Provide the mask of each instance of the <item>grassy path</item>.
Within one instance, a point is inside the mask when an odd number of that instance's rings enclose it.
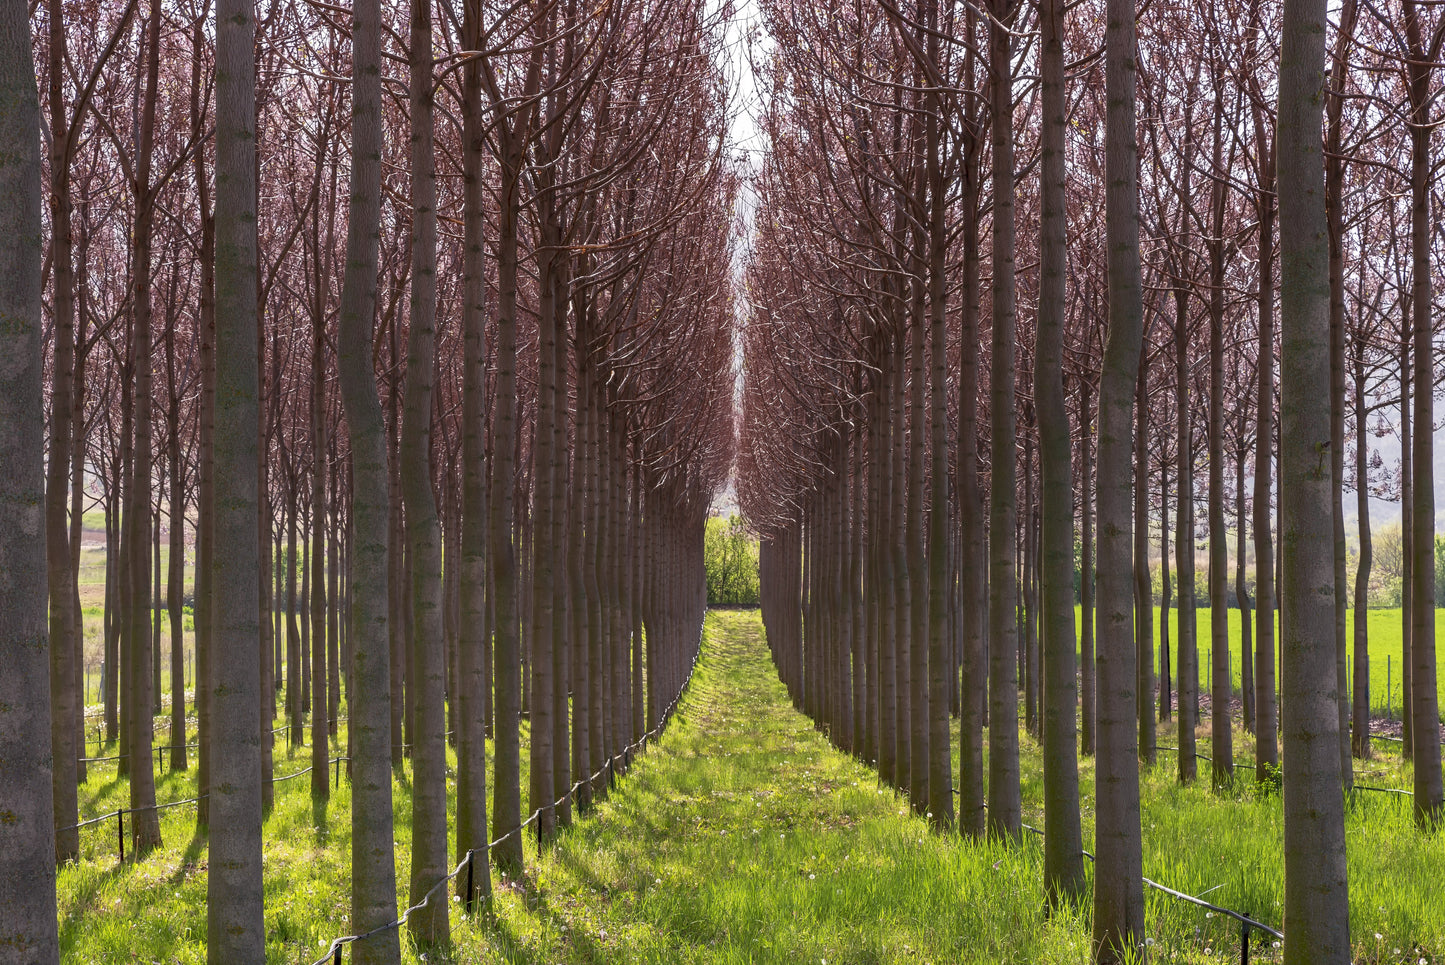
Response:
[[[780,963],[1084,963],[1089,931],[1082,915],[1043,916],[1041,849],[1032,837],[1013,849],[931,834],[897,794],[877,786],[876,773],[834,749],[790,703],[769,660],[757,612],[714,611],[694,681],[670,727],[605,802],[540,856],[527,839],[528,878],[498,885],[491,920],[469,919],[454,905],[453,950],[428,961],[535,963]],[[113,830],[83,839],[94,857],[62,871],[59,892],[65,962],[205,962],[205,843],[190,836],[192,812],[184,807],[163,817],[167,846],[141,864],[115,865]],[[1142,777],[1145,874],[1278,926],[1283,902],[1279,798],[1254,798],[1247,781],[1229,798],[1174,782],[1172,756],[1161,755],[1161,765]],[[1366,795],[1349,816],[1351,915],[1357,962],[1434,962],[1445,952],[1445,835],[1421,837],[1394,796]],[[309,965],[332,938],[348,932],[349,786],[336,789],[327,819],[313,815],[304,779],[278,787],[276,808],[266,824],[268,962]],[[1148,931],[1159,962],[1238,962],[1238,930],[1196,909],[1148,892]],[[1026,820],[1041,826],[1041,764],[1036,745],[1025,734],[1021,760]],[[398,881],[408,880],[410,799],[406,780],[396,781]],[[1092,849],[1093,761],[1080,762],[1085,846]],[[84,810],[92,813],[123,794],[123,782],[92,782]],[[1402,786],[1408,776],[1381,761],[1366,771],[1370,783]],[[167,775],[158,796],[169,801],[188,793],[185,779]],[[1277,961],[1277,950],[1255,948],[1251,961]],[[304,751],[276,772],[304,767]]]
[[[974,848],[931,835],[892,791],[879,791],[874,773],[834,750],[790,704],[768,661],[757,613],[717,611],[709,617],[710,634],[696,676],[671,730],[595,817],[569,833],[537,870],[533,888],[499,898],[500,933],[489,941],[485,933],[459,929],[457,959],[527,962],[789,963],[1082,961],[1087,938],[1078,921],[1043,921],[1040,849]]]

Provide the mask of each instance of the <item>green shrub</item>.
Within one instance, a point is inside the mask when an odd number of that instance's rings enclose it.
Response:
[[[705,564],[709,606],[758,606],[759,599],[758,542],[747,531],[740,517],[732,515],[725,519],[718,517],[708,518],[705,539]]]

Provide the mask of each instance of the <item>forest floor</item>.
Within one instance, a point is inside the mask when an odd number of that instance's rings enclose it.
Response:
[[[526,879],[498,885],[491,916],[468,917],[455,905],[452,953],[430,962],[657,963],[1086,962],[1088,949],[1087,910],[1044,915],[1041,846],[1031,834],[1015,848],[934,835],[894,791],[879,788],[875,773],[833,747],[790,703],[772,668],[756,611],[714,611],[693,683],[669,728],[604,802],[540,856],[528,838]],[[194,810],[185,806],[162,812],[165,846],[140,863],[117,863],[114,820],[81,832],[86,859],[61,871],[59,899],[65,962],[205,962],[205,877],[204,842],[193,835]],[[1160,753],[1160,765],[1143,776],[1144,871],[1152,879],[1280,927],[1283,894],[1279,797],[1256,794],[1246,779],[1224,796],[1210,791],[1207,765],[1195,786],[1178,787],[1172,754]],[[1363,793],[1348,814],[1352,933],[1358,962],[1445,962],[1445,835],[1421,836],[1411,822],[1408,798]],[[317,820],[305,778],[280,784],[266,828],[268,962],[310,964],[348,927],[349,787],[334,789],[327,817]],[[1150,890],[1146,923],[1155,962],[1238,962],[1239,929],[1224,918]],[[1041,828],[1041,757],[1032,739],[1023,735],[1024,820]],[[82,792],[82,814],[103,813],[124,801],[125,784],[98,768]],[[398,881],[405,887],[409,849],[409,784],[404,774],[396,782]],[[1360,765],[1358,779],[1379,786],[1409,787],[1409,774],[1391,760]],[[1092,850],[1093,764],[1080,763],[1085,847]],[[193,774],[162,777],[156,799],[177,800],[194,792]],[[309,764],[309,750],[278,747],[275,774],[285,776]],[[1278,961],[1279,951],[1256,933],[1252,961]]]

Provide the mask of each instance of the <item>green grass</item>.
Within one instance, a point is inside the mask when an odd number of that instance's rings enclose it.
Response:
[[[469,919],[454,905],[452,960],[460,962],[672,963],[1087,962],[1088,932],[1083,913],[1044,915],[1040,844],[1030,836],[1013,848],[936,835],[865,767],[834,749],[790,704],[769,663],[755,610],[710,614],[707,638],[693,685],[668,731],[601,806],[539,857],[527,838],[528,878],[497,887],[492,919]],[[192,836],[193,809],[163,812],[164,848],[139,864],[116,865],[113,823],[82,833],[88,859],[62,871],[59,883],[65,960],[204,962],[205,850]],[[1173,756],[1161,754],[1161,765],[1143,777],[1144,869],[1155,880],[1239,910],[1279,926],[1282,900],[1280,801],[1275,795],[1255,797],[1247,781],[1231,796],[1214,795],[1205,784],[1181,789],[1173,779]],[[1445,902],[1438,900],[1445,836],[1422,837],[1394,796],[1366,795],[1350,810],[1347,827],[1356,961],[1413,963],[1445,954]],[[278,786],[276,807],[266,826],[268,962],[311,962],[331,938],[348,932],[349,791],[343,780],[324,820],[316,819],[305,778]],[[1237,962],[1238,929],[1202,910],[1150,892],[1147,925],[1159,962]],[[1026,820],[1041,827],[1041,762],[1036,745],[1025,735],[1022,759]],[[409,784],[396,780],[398,881],[407,882]],[[124,797],[124,786],[96,775],[82,797],[86,813],[108,810]],[[1409,772],[1377,760],[1361,770],[1370,783],[1408,787]],[[1093,761],[1081,763],[1085,846],[1092,848]],[[191,793],[184,777],[165,777],[157,799],[172,800]],[[281,749],[275,773],[292,773],[310,762],[304,749],[289,762]],[[1255,960],[1276,961],[1279,953],[1266,948]]]
[[[1402,692],[1402,659],[1401,609],[1369,609],[1368,620],[1370,663],[1370,692],[1372,716],[1400,719]],[[1200,657],[1199,664],[1200,685],[1205,694],[1211,677],[1210,654],[1211,611],[1207,608],[1197,609],[1197,634]],[[1231,652],[1231,678],[1237,693],[1241,677],[1241,624],[1239,611],[1231,608],[1228,612]],[[1177,665],[1177,608],[1170,607],[1170,632],[1171,664]],[[1349,667],[1353,681],[1353,630],[1354,610],[1347,612],[1347,632],[1351,650]],[[1157,605],[1154,609],[1154,644],[1156,673],[1158,668],[1159,629],[1160,611]],[[1445,609],[1436,610],[1436,640],[1445,640]],[[1437,692],[1445,695],[1445,660],[1437,660]],[[1080,610],[1076,607],[1076,627],[1080,619]],[[1445,703],[1442,703],[1442,721],[1445,721]],[[1279,654],[1276,633],[1276,661]]]

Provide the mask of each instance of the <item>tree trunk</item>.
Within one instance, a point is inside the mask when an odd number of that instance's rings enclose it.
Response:
[[[68,474],[71,448],[75,329],[72,209],[70,189],[71,129],[67,121],[63,91],[66,43],[65,20],[59,0],[51,0],[48,7],[49,33],[50,169],[51,259],[54,276],[52,294],[54,353],[51,379],[49,453],[45,466],[45,546],[49,609],[49,681],[52,771],[56,862],[63,863],[79,858],[79,830],[60,830],[78,822],[78,758],[84,755],[83,741],[78,749],[74,724],[78,706],[83,714],[83,695],[78,695],[74,684],[77,660],[83,662],[83,621],[71,605],[75,591],[67,517],[70,494]],[[33,67],[30,85],[24,92],[27,108],[34,90]]]
[[[1139,368],[1135,386],[1133,458],[1134,482],[1134,545],[1133,560],[1136,648],[1137,701],[1139,760],[1152,767],[1157,758],[1154,695],[1156,686],[1153,663],[1154,647],[1154,619],[1152,577],[1149,562],[1148,529],[1149,525],[1148,404],[1147,386],[1148,376],[1148,360],[1141,351]]]
[[[153,762],[152,626],[150,618],[152,594],[150,548],[152,520],[151,489],[153,450],[152,419],[153,403],[150,355],[152,304],[152,245],[156,195],[150,183],[159,70],[160,0],[152,0],[147,20],[144,94],[136,150],[132,344],[135,355],[132,467],[127,512],[121,523],[130,534],[128,569],[132,590],[130,611],[131,651],[129,718],[130,808],[136,809],[131,826],[135,858],[142,858],[161,843],[155,792]]]
[[[1324,965],[1351,961],[1338,726],[1337,680],[1335,671],[1333,534],[1318,524],[1331,513],[1330,415],[1319,403],[1329,393],[1329,261],[1320,134],[1327,9],[1326,0],[1284,0],[1278,120],[1281,257],[1281,499],[1284,548],[1282,563],[1283,741],[1290,774],[1284,783],[1285,963]]]
[[[224,551],[213,554],[212,587],[214,654],[211,682],[211,707],[217,726],[211,736],[209,871],[207,902],[208,960],[213,963],[264,963],[265,935],[262,856],[261,731],[262,683],[256,647],[260,597],[259,381],[255,137],[255,18],[250,0],[217,0],[216,212],[215,483],[214,540]]]
[[[1073,610],[1074,524],[1071,441],[1063,381],[1063,337],[1066,312],[1067,227],[1066,222],[1064,0],[1046,0],[1041,9],[1042,143],[1039,302],[1034,371],[1034,395],[1038,410],[1040,461],[1042,629],[1045,679],[1043,717],[1045,834],[1045,891],[1051,905],[1076,901],[1084,886],[1075,725],[1076,691],[1074,616]]]
[[[1366,761],[1372,757],[1369,731],[1370,723],[1370,665],[1368,627],[1369,583],[1373,552],[1369,509],[1367,419],[1366,409],[1367,403],[1363,355],[1359,353],[1354,360],[1355,466],[1359,547],[1354,589],[1353,612],[1353,695],[1352,748],[1354,755]]]
[[[1187,290],[1177,286],[1173,293],[1175,298],[1176,400],[1178,473],[1175,547],[1178,589],[1177,654],[1175,673],[1177,680],[1177,735],[1179,778],[1181,783],[1191,783],[1197,776],[1196,740],[1198,673],[1198,653],[1196,627],[1195,568],[1194,459],[1188,360],[1189,344]]]
[[[1411,223],[1414,380],[1418,388],[1414,397],[1412,467],[1413,484],[1411,560],[1412,595],[1411,624],[1411,713],[1413,728],[1414,812],[1420,828],[1434,828],[1445,816],[1445,789],[1442,783],[1435,644],[1435,508],[1433,454],[1434,366],[1430,245],[1434,227],[1431,212],[1431,124],[1429,119],[1431,63],[1439,57],[1440,30],[1427,51],[1423,35],[1420,10],[1414,0],[1404,0],[1405,30],[1411,54],[1408,68],[1411,110]]]
[[[0,13],[0,88],[6,107],[0,114],[0,140],[6,161],[0,169],[0,267],[7,282],[0,290],[0,360],[0,463],[7,468],[0,476],[0,581],[0,649],[6,664],[0,679],[0,706],[7,708],[7,723],[0,731],[0,779],[6,816],[0,831],[0,906],[5,909],[6,943],[27,961],[45,965],[59,962],[55,877],[56,849],[49,666],[42,642],[47,634],[47,512],[42,510],[45,494],[45,458],[42,255],[40,116],[26,4],[11,0]]]
[[[991,405],[989,603],[989,741],[988,822],[991,836],[1016,840],[1021,833],[1021,802],[1017,712],[1016,556],[1013,535],[1016,528],[1015,384],[1014,174],[1012,48],[1010,27],[1015,11],[1012,0],[993,0],[990,6],[989,57],[993,152],[993,271],[990,397]]]
[[[487,835],[484,694],[491,688],[483,657],[486,644],[486,596],[487,492],[484,457],[485,445],[485,314],[484,233],[485,223],[481,113],[480,65],[473,59],[462,68],[462,166],[463,178],[462,325],[463,345],[461,601],[457,753],[456,854],[472,856],[471,874],[459,877],[458,888],[470,912],[476,893],[467,893],[468,881],[485,902],[490,900],[491,887]],[[462,44],[465,49],[477,49],[481,27],[480,2],[463,4]]]
[[[442,536],[432,484],[431,452],[432,448],[433,382],[436,361],[437,229],[434,130],[432,26],[430,0],[412,0],[409,50],[411,202],[412,256],[406,381],[400,455],[401,485],[405,506],[414,635],[407,678],[408,693],[415,694],[413,732],[412,856],[410,871],[410,902],[416,906],[448,872],[446,725],[445,720],[445,655],[442,604]],[[432,900],[407,920],[412,942],[422,948],[446,948],[450,942],[448,901]]]
[[[379,238],[381,161],[380,0],[357,0],[353,6],[353,44],[350,173],[345,269],[339,305],[338,379],[351,447],[351,537],[348,550],[349,635],[353,661],[348,720],[352,746],[352,887],[350,929],[360,934],[396,918],[396,905],[391,768],[392,729],[386,570],[389,518],[387,444],[373,361],[373,342]],[[400,960],[398,930],[389,929],[353,946],[353,961],[361,965],[396,965]]]
[[[1255,556],[1256,592],[1255,625],[1255,704],[1256,782],[1264,784],[1279,784],[1278,711],[1276,704],[1275,593],[1276,580],[1272,515],[1272,454],[1275,437],[1274,412],[1274,341],[1274,283],[1275,155],[1272,147],[1260,151],[1268,157],[1260,167],[1260,185],[1255,202],[1259,220],[1258,342],[1254,481],[1252,530]],[[1262,134],[1267,125],[1258,118],[1255,124],[1257,135]]]
[[[1106,193],[1109,329],[1104,351],[1099,404],[1099,545],[1098,736],[1096,783],[1096,847],[1093,939],[1097,961],[1113,963],[1135,955],[1143,939],[1144,923],[1136,719],[1136,659],[1131,616],[1132,525],[1130,499],[1131,404],[1138,373],[1143,331],[1138,222],[1138,179],[1135,125],[1136,51],[1134,0],[1108,0],[1106,35]]]

